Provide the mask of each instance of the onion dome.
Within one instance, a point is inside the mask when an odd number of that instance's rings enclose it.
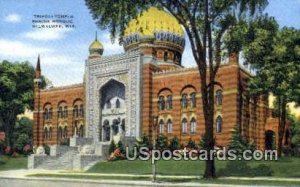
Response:
[[[156,44],[176,48],[179,53],[183,51],[185,43],[184,33],[183,29],[179,23],[176,18],[169,13],[163,10],[161,10],[155,7],[150,7],[149,9],[143,12],[135,19],[131,20],[125,30],[123,42],[125,50],[136,48],[139,44],[144,43]]]
[[[97,37],[97,33],[96,31],[95,41],[90,44],[89,49],[89,54],[90,52],[89,58],[92,58],[99,57],[103,54],[104,48],[102,44],[98,41]]]

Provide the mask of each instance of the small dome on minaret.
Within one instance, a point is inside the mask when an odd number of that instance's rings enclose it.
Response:
[[[101,57],[103,53],[104,49],[103,45],[98,41],[97,37],[97,33],[96,31],[95,40],[95,41],[90,44],[89,49],[89,58],[94,58]]]

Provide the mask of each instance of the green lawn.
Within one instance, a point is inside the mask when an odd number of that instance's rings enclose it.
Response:
[[[145,161],[137,160],[133,161],[121,160],[123,161],[101,162],[98,163],[87,171],[89,173],[109,173],[132,174],[151,174],[151,165],[150,161]],[[246,161],[247,165],[253,168],[257,168],[260,164],[264,164],[272,170],[272,176],[277,177],[300,177],[300,158],[291,157],[282,158],[277,161]],[[158,174],[167,175],[195,175],[202,176],[203,171],[205,162],[203,161],[177,161],[172,160],[168,161],[157,161],[157,168]],[[217,174],[220,174],[219,171],[224,168],[229,161],[216,161]],[[228,170],[227,176],[231,176],[230,170]],[[250,177],[246,173],[244,176],[241,172],[241,176]],[[233,162],[238,162],[236,161],[230,161]],[[235,168],[231,169],[234,171]]]
[[[20,156],[16,158],[14,158],[7,156],[0,155],[0,170],[5,170],[22,169],[26,169],[27,167],[27,157],[23,156]]]

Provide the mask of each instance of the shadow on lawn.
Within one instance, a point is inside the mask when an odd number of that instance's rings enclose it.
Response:
[[[241,161],[230,161],[226,164],[225,168],[220,169],[217,173],[217,174],[219,177],[226,176],[230,176],[249,177],[256,177],[261,176],[259,177],[266,176],[272,176],[273,172],[274,173],[272,169],[268,166],[265,164],[259,164],[258,166],[254,167],[250,167],[247,163],[247,161]]]

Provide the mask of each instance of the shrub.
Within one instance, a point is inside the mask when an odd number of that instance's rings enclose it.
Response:
[[[176,136],[174,137],[170,140],[169,148],[171,151],[178,150],[181,148],[179,141],[179,140]]]
[[[151,144],[149,139],[147,135],[146,134],[142,134],[144,135],[140,138],[142,139],[137,139],[135,144],[135,148],[136,146],[138,150],[142,147],[146,147],[150,149],[152,149],[152,144]]]
[[[50,146],[46,144],[43,145],[45,152],[45,154],[50,155]]]
[[[158,149],[163,150],[168,148],[168,141],[166,136],[164,135],[159,135],[157,139],[156,140],[156,149]]]
[[[186,147],[192,149],[196,149],[197,147],[194,141],[195,140],[193,140],[190,138]]]
[[[3,154],[4,152],[5,146],[5,142],[1,140],[0,141],[0,154]]]

